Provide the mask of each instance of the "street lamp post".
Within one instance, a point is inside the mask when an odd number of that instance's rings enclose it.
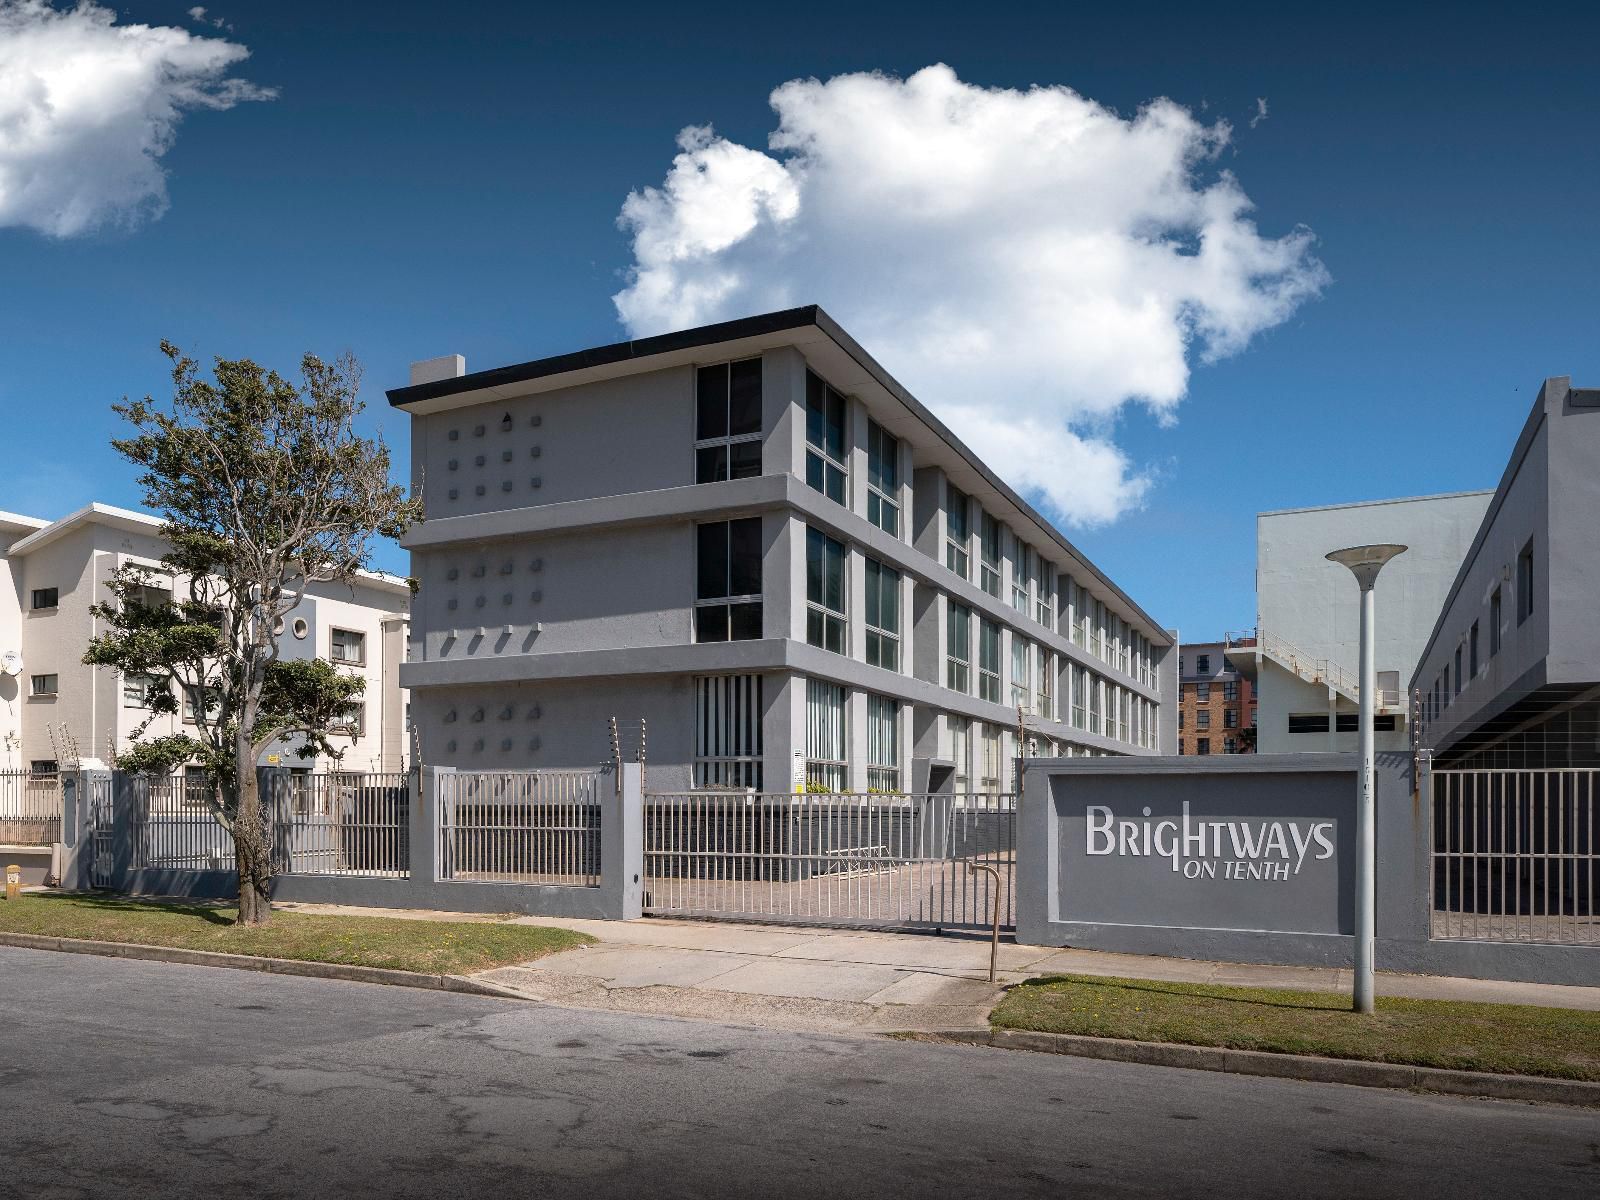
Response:
[[[1381,544],[1348,548],[1327,554],[1326,559],[1348,567],[1356,577],[1361,597],[1358,698],[1360,772],[1356,812],[1355,963],[1353,986],[1353,1010],[1360,1013],[1374,1013],[1375,891],[1375,794],[1374,715],[1376,692],[1374,629],[1374,584],[1381,567],[1408,548],[1402,545]]]

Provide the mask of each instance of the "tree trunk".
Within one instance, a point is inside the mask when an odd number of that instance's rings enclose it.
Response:
[[[266,828],[253,756],[248,740],[244,740],[238,768],[237,813],[234,824],[234,839],[239,880],[238,924],[250,926],[260,926],[269,923],[271,913],[270,892],[270,845]]]

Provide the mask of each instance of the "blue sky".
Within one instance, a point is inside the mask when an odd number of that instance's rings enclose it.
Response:
[[[157,219],[54,238],[25,227],[0,228],[1,507],[54,518],[92,499],[136,505],[132,472],[109,449],[115,399],[167,388],[156,343],[164,336],[201,355],[248,356],[290,369],[303,351],[356,353],[367,369],[369,413],[404,462],[407,426],[382,400],[413,359],[460,351],[474,370],[623,338],[613,299],[633,258],[616,216],[630,190],[661,184],[683,126],[707,123],[735,143],[762,149],[776,122],[767,95],[786,80],[876,69],[903,77],[939,61],[978,87],[1065,86],[1128,117],[1160,95],[1234,132],[1217,165],[1236,173],[1264,236],[1309,226],[1330,279],[1321,294],[1214,366],[1193,361],[1186,394],[1165,424],[1140,404],[1122,405],[1106,434],[1151,481],[1139,508],[1071,536],[1157,618],[1197,640],[1253,624],[1254,513],[1268,509],[1493,486],[1543,376],[1600,383],[1597,94],[1580,62],[1600,26],[1581,6],[1528,11],[1344,6],[1334,17],[1273,6],[1147,6],[1125,15],[1083,5],[809,5],[803,10],[710,5],[595,8],[459,3],[451,6],[264,4],[214,7],[251,55],[232,75],[278,91],[275,99],[187,113],[162,160],[169,208]],[[130,3],[119,19],[198,30],[181,4]],[[405,555],[385,547],[378,564],[404,571]],[[848,298],[812,296],[837,314]]]

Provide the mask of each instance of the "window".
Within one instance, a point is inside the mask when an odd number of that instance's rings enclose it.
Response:
[[[998,703],[1001,698],[1000,672],[1001,666],[1001,630],[999,625],[987,619],[980,619],[980,636],[978,670],[978,694],[980,699]]]
[[[867,700],[867,726],[868,748],[867,783],[869,792],[897,792],[901,790],[900,737],[900,703],[893,699],[869,693]]]
[[[979,549],[980,553],[980,585],[984,591],[995,597],[999,598],[1001,573],[1000,562],[1002,535],[1002,526],[1000,520],[984,512],[980,519]]]
[[[1239,714],[1237,709],[1229,709],[1224,712],[1224,728],[1237,728],[1239,724]]]
[[[951,715],[944,718],[947,732],[947,754],[954,767],[953,790],[957,796],[971,792],[971,722],[968,718]]]
[[[1518,596],[1517,619],[1519,626],[1532,614],[1534,605],[1533,556],[1533,545],[1531,539],[1520,552],[1517,562],[1517,578]]]
[[[1099,676],[1090,676],[1088,683],[1088,731],[1099,735],[1105,732],[1105,727],[1102,721],[1103,682]]]
[[[1087,728],[1087,703],[1090,676],[1087,668],[1074,664],[1072,668],[1071,724],[1075,728],[1082,730]]]
[[[1013,570],[1011,584],[1011,606],[1020,613],[1027,614],[1029,610],[1029,590],[1028,581],[1031,573],[1034,569],[1034,556],[1031,548],[1013,538],[1014,549]]]
[[[694,640],[701,642],[760,639],[763,622],[761,556],[761,522],[759,516],[697,525],[697,575]]]
[[[1020,706],[1026,712],[1031,706],[1031,656],[1029,642],[1013,633],[1011,639],[1011,703],[1014,708]]]
[[[899,462],[899,441],[875,422],[868,421],[868,520],[894,537],[899,537],[900,493]]]
[[[696,383],[696,483],[705,483],[758,476],[761,472],[761,431],[762,369],[759,357],[698,368]]]
[[[1210,682],[1200,682],[1195,685],[1195,694],[1197,702],[1209,702],[1210,698]]]
[[[900,576],[898,572],[871,559],[865,561],[865,647],[867,664],[893,671],[900,670]]]
[[[1344,733],[1354,733],[1359,731],[1359,713],[1342,712],[1335,715],[1335,732]],[[1374,732],[1394,732],[1397,727],[1397,719],[1394,714],[1374,715]]]
[[[1034,560],[1037,564],[1035,598],[1035,620],[1047,629],[1054,630],[1056,613],[1055,568],[1036,555]]]
[[[58,608],[59,592],[57,588],[32,589],[31,598],[31,610],[43,610]]]
[[[1454,657],[1455,681],[1453,696],[1459,696],[1463,686],[1463,648],[1459,645],[1455,648]]]
[[[1196,745],[1196,753],[1199,755],[1210,755],[1210,739],[1206,737],[1197,738]]]
[[[1474,678],[1478,675],[1480,667],[1479,648],[1479,623],[1475,620],[1471,626],[1469,634],[1469,657],[1470,677]]]
[[[162,684],[160,679],[154,675],[138,673],[130,673],[123,676],[123,704],[124,708],[149,709],[156,694],[161,690]]]
[[[160,609],[169,606],[172,600],[172,592],[170,588],[151,585],[142,585],[135,588],[131,594],[132,599],[140,606],[147,609]]]
[[[1447,661],[1443,669],[1441,679],[1441,701],[1447,707],[1452,698],[1450,687],[1450,663]]]
[[[1227,737],[1224,743],[1224,751],[1227,755],[1236,753],[1236,740],[1231,737]]]
[[[335,628],[330,630],[330,657],[333,662],[360,666],[365,664],[365,633]]]
[[[950,602],[947,607],[947,663],[946,686],[952,690],[965,694],[970,694],[970,654],[971,610],[961,605]]]
[[[210,692],[209,701],[202,706],[201,696],[207,694],[201,689],[185,685],[182,689],[182,720],[189,724],[197,724],[202,717],[209,716],[210,712],[218,707],[218,701],[214,688]]]
[[[357,738],[365,734],[365,705],[359,702],[348,705],[344,708],[337,719],[336,724],[341,727],[343,732],[353,739]]]
[[[806,477],[808,485],[838,503],[845,504],[845,481],[847,474],[845,458],[845,398],[813,373],[807,372],[807,436]]]
[[[1038,652],[1038,668],[1036,713],[1046,719],[1054,720],[1056,714],[1054,698],[1054,687],[1056,668],[1056,661],[1054,653],[1039,647]]]
[[[846,653],[845,635],[846,625],[845,594],[845,546],[815,529],[807,529],[807,643],[837,653]]]
[[[1211,716],[1210,710],[1206,709],[1201,709],[1196,711],[1196,728],[1202,730],[1208,730],[1211,724],[1210,720]]]
[[[1178,711],[1178,728],[1181,730],[1185,728],[1185,718],[1183,710],[1180,708]]]
[[[1210,670],[1210,654],[1199,654],[1196,658],[1196,674],[1207,674]]]
[[[847,788],[848,767],[846,746],[845,693],[841,686],[811,678],[807,681],[806,782],[807,791],[842,792]]]
[[[1095,599],[1093,603],[1091,623],[1089,630],[1090,649],[1092,654],[1103,661],[1106,657],[1104,633],[1106,621],[1106,608],[1101,600]]]
[[[54,775],[59,774],[59,765],[57,760],[30,760],[29,774],[35,777]]]
[[[693,784],[698,789],[763,789],[762,752],[763,678],[757,674],[696,678],[696,734]]]
[[[1303,733],[1327,733],[1329,729],[1329,720],[1326,712],[1316,714],[1290,714],[1288,718],[1288,732],[1292,734]]]
[[[1239,684],[1237,680],[1225,680],[1223,683],[1223,698],[1225,702],[1232,703],[1236,703],[1239,699]]]
[[[1491,659],[1500,652],[1502,633],[1502,590],[1497,586],[1491,595],[1490,604],[1490,637],[1489,652]]]
[[[947,484],[946,489],[946,566],[963,579],[968,579],[970,570],[969,551],[970,540],[969,499],[965,494]]]
[[[1067,582],[1068,586],[1070,632],[1072,643],[1087,649],[1088,637],[1088,611],[1089,597],[1086,590],[1069,577]]]
[[[1001,789],[1002,771],[1002,731],[999,726],[986,723],[981,726],[980,745],[980,762],[979,793],[986,795],[998,795]]]
[[[33,674],[30,679],[30,695],[35,697],[54,696],[58,694],[58,674]]]

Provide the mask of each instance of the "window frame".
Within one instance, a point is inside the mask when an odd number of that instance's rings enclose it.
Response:
[[[59,587],[54,587],[31,589],[29,612],[43,612],[54,611],[59,608]],[[48,602],[40,602],[43,597],[48,597]]]
[[[151,709],[151,694],[159,689],[159,677],[149,672],[124,672],[121,678],[122,708],[146,711]],[[130,688],[134,681],[143,681],[143,685],[138,694],[136,700],[130,701]]]
[[[806,789],[810,792],[813,783],[819,783],[824,791],[831,794],[846,793],[849,787],[849,695],[843,685],[824,680],[807,677],[805,767]],[[828,692],[826,699],[831,709],[833,698],[837,698],[837,729],[840,757],[830,758],[814,751],[834,747],[819,747],[823,736],[830,731],[821,729],[812,719],[812,708],[824,691]],[[817,742],[813,742],[813,734],[817,734]]]
[[[1533,574],[1533,560],[1534,550],[1533,541],[1530,537],[1518,554],[1516,575],[1517,585],[1517,625],[1522,625],[1532,614],[1535,602],[1535,596]]]
[[[329,626],[329,661],[337,665],[363,667],[367,665],[366,645],[367,639],[365,631],[351,629],[345,627]],[[340,635],[356,638],[360,653],[360,657],[356,659],[335,655],[335,646]]]
[[[973,612],[970,608],[947,598],[946,617],[946,663],[945,684],[946,688],[964,695],[972,695],[972,634]],[[956,638],[953,633],[959,628],[961,632],[960,641],[961,654],[955,654]],[[959,686],[954,682],[958,671],[960,680]]]
[[[903,489],[900,473],[900,440],[876,421],[868,418],[867,518],[870,523],[897,539],[901,537],[901,497]],[[882,465],[887,463],[887,473]]]
[[[868,556],[864,556],[864,659],[869,665],[901,673],[901,631],[902,623],[901,586],[902,578],[899,571]],[[892,626],[882,623],[886,585],[892,611]],[[884,653],[887,644],[889,655]]]
[[[807,486],[842,505],[848,506],[850,501],[849,443],[849,398],[835,389],[814,371],[807,368],[805,443],[806,449],[806,468],[805,479]],[[822,438],[820,444],[812,440],[812,420],[814,392],[813,383],[820,390]],[[833,425],[831,409],[837,400],[839,441],[837,457],[827,443]],[[831,488],[837,479],[838,494],[834,495]],[[817,481],[813,479],[813,462],[816,466]]]
[[[945,567],[965,581],[971,581],[971,552],[972,530],[970,517],[972,505],[971,498],[946,480],[945,485]],[[960,538],[952,537],[952,516],[959,512]]]
[[[691,787],[696,790],[723,791],[762,791],[764,779],[764,676],[758,673],[695,676],[695,729],[694,756],[691,766]]]
[[[979,699],[997,703],[1001,702],[1001,675],[1003,668],[1002,632],[999,623],[979,614],[979,641],[977,657],[977,694]],[[992,666],[986,665],[991,659],[989,652],[992,642]]]
[[[980,511],[978,540],[979,586],[984,592],[997,599],[1001,596],[1002,568],[1005,526],[999,519],[986,511]],[[991,548],[994,554],[990,558]]]
[[[761,516],[753,516],[695,523],[694,601],[690,635],[695,644],[714,644],[731,641],[758,640],[764,635],[764,533]],[[733,593],[734,569],[734,524],[754,523],[758,548],[756,556],[757,591]],[[701,530],[721,526],[724,530],[723,586],[729,591],[726,596],[701,596],[704,544]],[[706,637],[701,612],[723,609],[721,637]],[[741,617],[748,619],[754,613],[756,632],[752,635],[734,637],[734,611],[741,609]]]
[[[875,693],[867,693],[867,789],[869,793],[891,794],[903,792],[902,724],[905,706],[897,699]]]
[[[761,355],[752,357],[698,365],[695,372],[694,481],[698,484],[757,477],[762,473],[761,453],[759,448],[764,441],[764,377]],[[757,427],[754,432],[733,434],[734,367],[755,363]],[[723,434],[701,436],[702,374],[719,370],[725,371],[722,422]],[[758,446],[754,471],[743,470],[738,474],[733,474],[734,446],[746,446],[751,444]],[[703,451],[721,450],[720,471],[713,470],[711,478],[705,478],[702,468]]]
[[[59,673],[53,672],[30,674],[29,698],[53,698],[59,696]],[[44,680],[51,680],[51,685],[48,689],[40,688],[40,682]]]
[[[849,547],[843,542],[813,527],[807,526],[806,549],[806,644],[847,656],[850,652],[848,605],[849,601]],[[838,593],[840,608],[829,608],[827,594],[830,582],[831,564],[835,558],[838,564]],[[812,553],[820,548],[823,573],[819,575],[819,596],[813,596]],[[819,641],[813,638],[813,618],[817,623]],[[830,633],[837,636],[837,645],[828,645]]]
[[[1491,660],[1499,653],[1502,645],[1503,600],[1502,589],[1498,584],[1492,591],[1490,599],[1490,635],[1489,656]]]

